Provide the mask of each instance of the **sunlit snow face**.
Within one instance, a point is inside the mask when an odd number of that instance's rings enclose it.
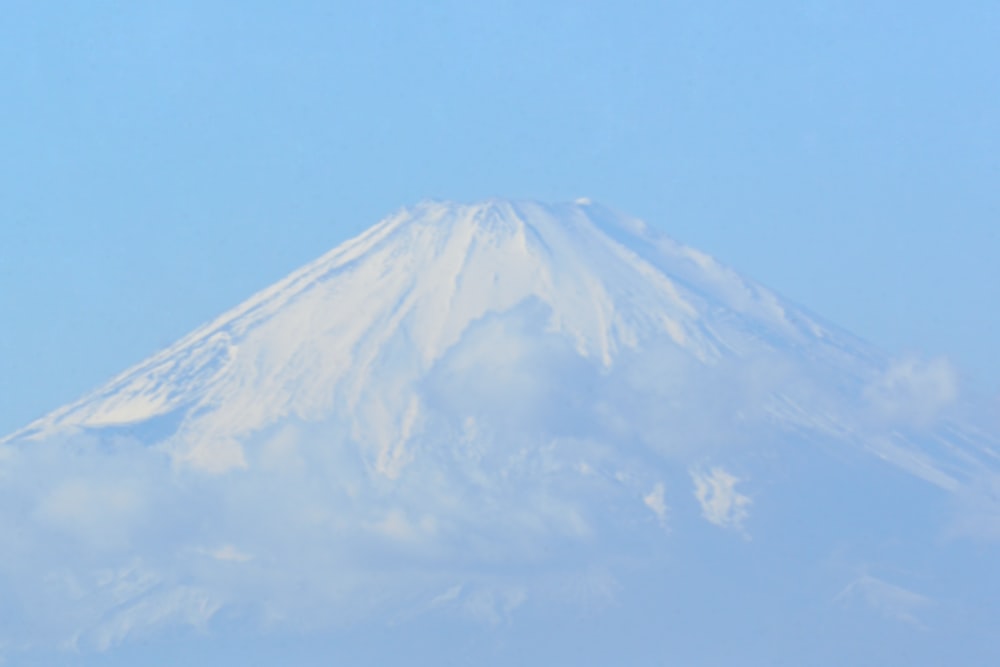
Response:
[[[726,613],[812,614],[869,612],[921,628],[936,605],[882,562],[915,564],[908,547],[887,560],[884,535],[917,551],[929,531],[925,515],[949,526],[939,507],[942,490],[962,504],[962,520],[949,525],[955,534],[995,535],[997,477],[984,462],[990,444],[964,432],[968,448],[950,449],[941,420],[958,396],[955,374],[946,363],[874,359],[706,258],[665,242],[610,240],[582,210],[571,210],[575,233],[536,207],[525,220],[456,213],[450,235],[439,238],[423,227],[396,244],[394,219],[260,296],[17,439],[0,444],[0,571],[8,594],[0,597],[7,642],[104,648],[175,625],[205,627],[230,614],[289,630],[438,616],[503,627],[517,617],[585,609],[629,615],[681,596],[697,618],[714,623],[713,595],[739,598]],[[403,252],[413,245],[440,260],[419,284],[421,265]],[[796,580],[829,577],[803,596]],[[446,212],[431,207],[432,224],[446,225]],[[506,261],[528,273],[502,278]],[[748,568],[754,561],[771,563],[766,574]],[[683,275],[672,282],[664,266]],[[141,408],[153,418],[133,419]]]

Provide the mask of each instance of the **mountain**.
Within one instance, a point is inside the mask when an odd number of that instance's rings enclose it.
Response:
[[[70,645],[86,660],[105,651],[133,661],[138,640],[156,643],[188,626],[199,631],[165,647],[193,642],[192,654],[263,654],[284,637],[306,632],[297,664],[336,654],[351,662],[391,663],[418,656],[428,662],[635,664],[841,664],[912,652],[907,664],[939,664],[943,657],[1000,658],[991,630],[1000,610],[995,541],[1000,532],[1000,447],[997,435],[976,420],[959,395],[957,374],[945,360],[895,359],[640,221],[585,200],[559,205],[495,200],[472,205],[430,201],[396,213],[82,398],[0,441],[0,525],[10,542],[0,562],[0,642],[12,655]],[[457,627],[476,643],[452,642]]]

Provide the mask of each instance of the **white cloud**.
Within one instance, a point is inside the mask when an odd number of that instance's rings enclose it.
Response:
[[[171,448],[175,463],[180,466],[189,466],[193,469],[212,474],[221,474],[234,470],[248,468],[243,448],[236,439],[229,437],[214,437],[210,434],[192,433],[185,433],[176,438],[176,442]]]
[[[462,585],[456,584],[431,599],[429,606],[433,608],[450,604],[458,600],[463,590]]]
[[[92,638],[98,650],[106,650],[122,642],[134,633],[147,634],[151,628],[166,625],[185,625],[199,627],[204,626],[221,609],[221,604],[204,591],[187,585],[155,591],[150,594],[134,600],[112,611],[108,619],[92,632]]]
[[[109,546],[123,544],[127,539],[129,528],[142,513],[144,501],[141,491],[128,481],[105,480],[99,481],[79,478],[60,483],[42,499],[35,513],[36,517],[53,527],[95,546]]]
[[[461,350],[437,363],[414,403],[401,391],[396,420],[383,441],[358,440],[344,412],[316,422],[290,417],[258,432],[150,447],[111,436],[72,435],[66,441],[0,444],[0,577],[38,613],[31,617],[19,607],[0,618],[18,618],[19,628],[0,628],[0,641],[18,637],[20,628],[43,628],[44,640],[83,632],[82,644],[103,645],[168,624],[198,624],[224,603],[294,627],[362,621],[409,605],[469,614],[488,623],[501,623],[528,599],[541,605],[552,592],[541,580],[565,569],[567,561],[585,570],[613,562],[636,542],[612,539],[627,526],[644,525],[660,541],[653,517],[663,526],[676,517],[666,491],[689,473],[702,516],[713,525],[743,533],[752,503],[739,478],[723,468],[689,468],[693,460],[726,460],[715,453],[783,433],[767,411],[777,391],[793,387],[795,414],[828,416],[849,431],[865,420],[852,394],[850,406],[801,389],[804,372],[780,364],[747,343],[747,367],[704,366],[669,343],[649,355],[623,351],[611,369],[590,365],[551,336],[517,351],[501,348],[494,359],[489,344],[505,337],[480,334],[482,350]],[[867,397],[889,413],[944,404],[954,396],[950,366],[901,364],[874,384]],[[612,573],[591,580],[572,579],[573,595],[606,603],[616,590]],[[119,571],[137,557],[158,577],[152,587],[141,577],[106,584],[92,573]],[[899,455],[889,460],[929,479],[923,460]],[[41,592],[34,583],[62,573],[74,585]],[[402,462],[392,475],[378,474],[379,464]],[[545,317],[522,326],[546,327]],[[659,558],[652,549],[635,558]],[[466,573],[484,573],[485,584]]]
[[[955,402],[959,393],[958,373],[948,360],[941,358],[924,361],[910,358],[893,361],[883,374],[865,388],[864,396],[880,419],[915,426],[925,426],[936,420],[944,410]]]
[[[204,551],[205,554],[219,561],[237,563],[244,563],[253,560],[252,555],[242,551],[230,544],[226,544],[216,548]]]
[[[507,586],[495,588],[486,588],[472,592],[463,605],[464,612],[473,618],[491,625],[495,626],[507,621],[515,610],[526,602],[528,598],[527,592],[523,586]]]
[[[753,502],[749,497],[738,492],[735,488],[740,479],[719,467],[714,467],[707,472],[693,469],[690,474],[695,486],[695,495],[701,507],[703,518],[720,527],[742,530],[743,521],[749,516],[748,506]]]
[[[658,517],[661,525],[665,525],[667,519],[668,509],[665,500],[665,488],[663,483],[657,483],[649,493],[643,497],[644,504]]]
[[[954,536],[969,537],[991,541],[1000,541],[1000,471],[983,475],[973,484],[960,490],[958,497],[962,510],[950,530]]]
[[[930,598],[900,586],[866,574],[854,580],[835,597],[835,601],[845,605],[855,601],[859,601],[886,618],[920,627],[924,627],[917,615],[920,611],[932,606],[933,602]]]
[[[433,537],[436,527],[436,522],[433,516],[425,515],[417,521],[412,521],[402,509],[390,509],[378,520],[373,523],[371,527],[374,532],[391,540],[401,542],[415,542]]]

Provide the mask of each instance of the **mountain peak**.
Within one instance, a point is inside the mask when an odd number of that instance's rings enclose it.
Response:
[[[246,465],[237,439],[291,415],[308,420],[319,420],[341,405],[353,410],[379,402],[389,414],[400,415],[413,408],[422,378],[486,320],[511,315],[534,336],[554,337],[580,357],[608,371],[618,357],[649,344],[666,344],[697,364],[712,365],[741,355],[761,344],[815,348],[817,356],[845,356],[825,339],[833,334],[765,290],[701,254],[653,232],[640,223],[588,201],[549,205],[536,202],[493,199],[470,204],[428,201],[402,209],[82,399],[36,422],[16,436],[37,438],[68,429],[121,428],[153,423],[176,425],[177,434],[144,427],[146,438],[169,440],[178,459],[215,471]],[[353,415],[356,431],[381,441],[382,450],[396,447],[407,429],[398,418],[395,427],[385,427],[383,417]]]
[[[944,495],[968,507],[962,529],[997,534],[997,447],[994,435],[944,418],[958,391],[947,362],[896,361],[810,315],[702,252],[679,244],[640,222],[595,204],[489,200],[471,204],[427,201],[399,211],[76,401],[0,442],[0,525],[17,540],[0,558],[11,600],[44,600],[66,613],[55,621],[18,609],[2,618],[51,630],[61,643],[107,642],[167,622],[205,624],[219,609],[252,610],[268,623],[295,618],[320,624],[332,618],[358,624],[366,612],[395,620],[454,610],[500,625],[522,605],[550,620],[554,604],[617,606],[620,589],[643,622],[596,625],[633,628],[670,615],[679,590],[702,603],[708,591],[745,605],[732,627],[763,616],[793,625],[811,612],[815,628],[827,628],[828,614],[816,606],[831,598],[916,620],[924,596],[869,573],[894,538],[924,550],[936,528],[900,535],[900,516],[927,522]],[[845,552],[840,527],[845,516],[862,524],[859,562],[847,580],[802,591]],[[746,563],[768,563],[764,589]],[[704,607],[706,627],[716,627],[719,605]],[[896,574],[913,564],[904,559],[881,569]],[[801,603],[762,616],[775,601]],[[743,540],[719,541],[711,531],[726,531]],[[824,565],[803,565],[802,554],[814,554]]]

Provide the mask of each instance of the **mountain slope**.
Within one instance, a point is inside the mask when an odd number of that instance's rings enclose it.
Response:
[[[580,355],[609,368],[617,354],[663,338],[706,366],[740,356],[759,342],[844,366],[863,383],[873,370],[863,365],[874,353],[821,325],[702,254],[650,234],[642,224],[588,204],[553,207],[530,203],[491,202],[475,206],[426,204],[391,217],[109,383],[91,395],[34,424],[19,435],[37,437],[70,427],[95,428],[133,424],[173,414],[188,426],[195,412],[211,410],[216,430],[235,435],[263,427],[290,413],[308,419],[322,415],[336,402],[355,407],[364,402],[363,393],[382,393],[373,383],[372,372],[390,346],[406,345],[413,367],[396,380],[407,383],[426,373],[475,321],[534,299],[546,312],[545,329],[565,336]],[[204,460],[207,467],[222,468],[243,463],[222,453],[217,461]]]
[[[678,596],[706,625],[717,609],[698,610],[698,590],[719,579],[786,623],[808,612],[818,634],[830,607],[853,618],[855,605],[898,624],[922,626],[933,596],[897,582],[898,571],[941,572],[937,547],[927,546],[936,534],[988,536],[997,532],[998,438],[958,417],[956,374],[945,361],[894,360],[699,253],[600,205],[491,201],[473,205],[430,202],[400,211],[81,399],[0,441],[0,528],[20,537],[0,562],[0,572],[11,591],[10,625],[35,645],[68,641],[101,649],[167,624],[209,626],[234,613],[277,627],[339,627],[454,614],[489,626],[565,613],[566,605],[620,610],[629,624],[644,627],[632,614],[651,605],[642,588]],[[964,614],[986,613],[962,597],[981,585],[971,569],[953,588],[964,602],[935,621],[948,637]],[[847,544],[851,562],[825,583],[814,578]],[[913,550],[887,555],[879,540],[886,535]],[[851,637],[850,623],[840,618],[829,637]],[[783,572],[813,583],[794,593]],[[49,581],[42,596],[47,602],[21,581]],[[775,589],[790,597],[784,606],[770,596]]]

